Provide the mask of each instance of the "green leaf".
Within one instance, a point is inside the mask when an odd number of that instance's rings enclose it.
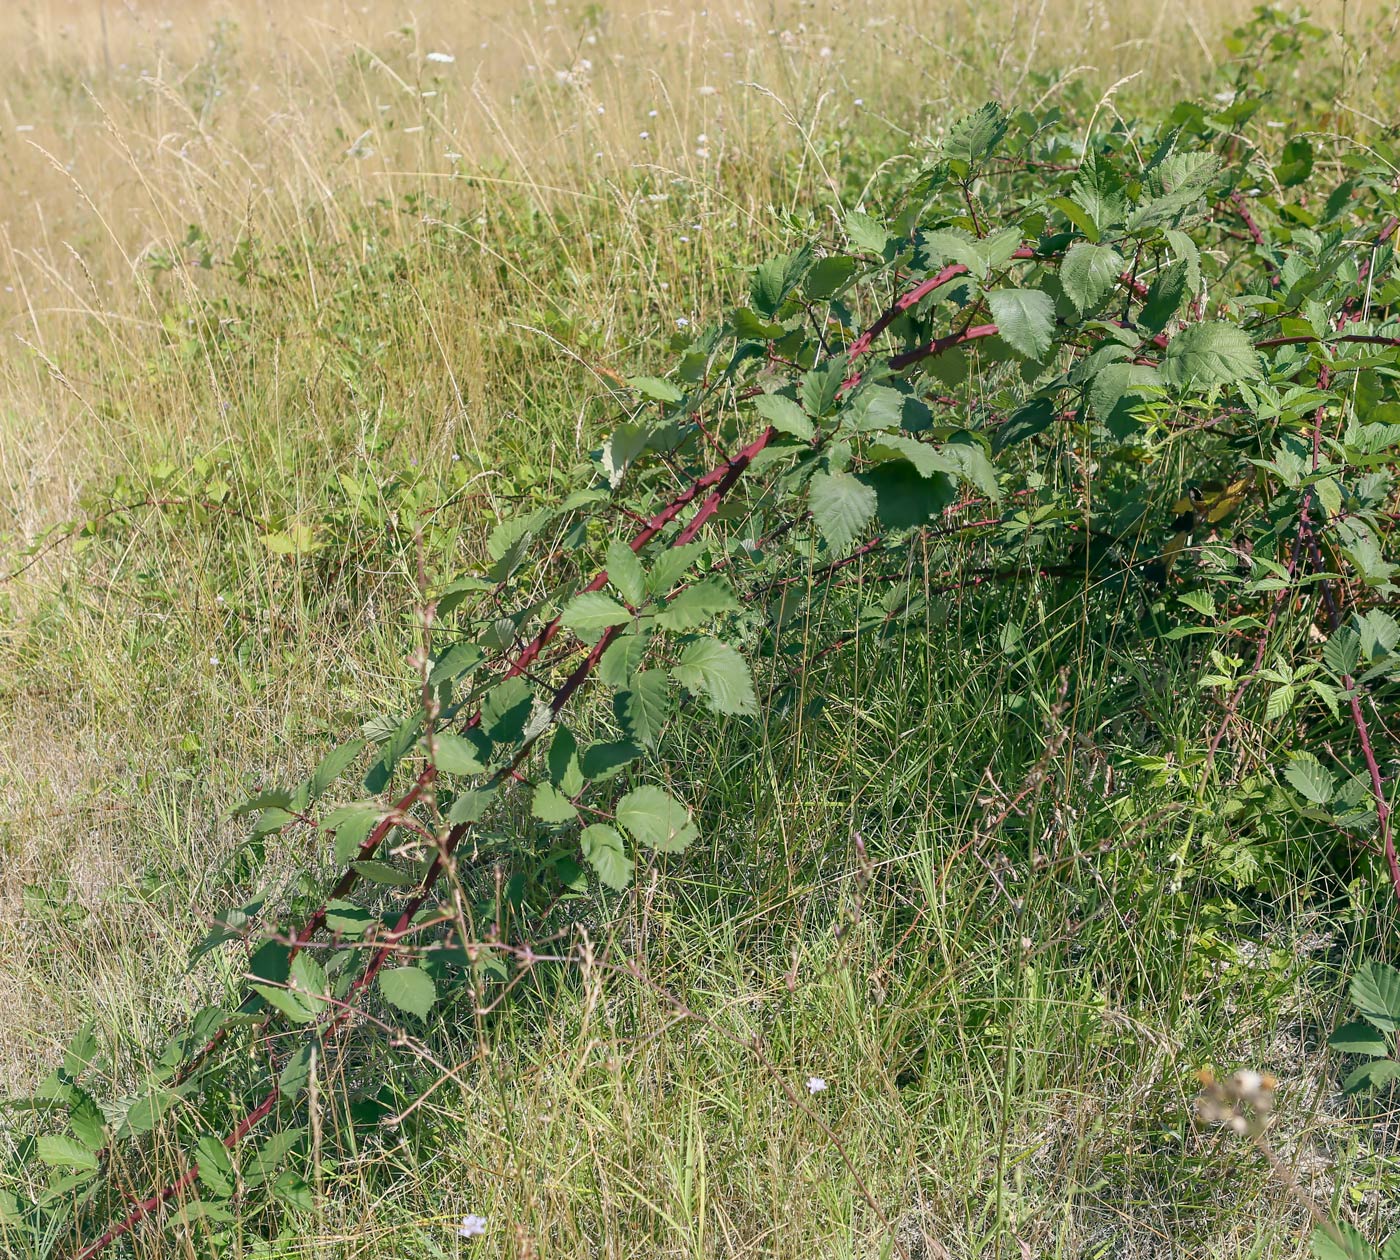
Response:
[[[1188,326],[1172,337],[1161,364],[1162,377],[1170,384],[1185,390],[1203,391],[1215,386],[1259,379],[1263,372],[1262,360],[1242,328],[1223,321],[1211,321]]]
[[[354,740],[335,749],[324,758],[313,773],[310,782],[310,791],[313,798],[321,796],[329,787],[358,757],[364,748],[364,740]]]
[[[589,781],[599,781],[612,777],[643,754],[643,749],[629,741],[595,742],[584,750],[580,757],[581,772]]]
[[[815,435],[815,429],[810,419],[796,402],[779,394],[763,394],[754,399],[755,410],[776,430],[804,440],[811,440]]]
[[[486,768],[478,756],[478,749],[470,740],[454,733],[437,733],[435,737],[435,763],[438,770],[451,775],[473,775],[482,773]]]
[[[770,260],[755,268],[750,287],[752,306],[765,318],[773,319],[787,297],[806,272],[812,261],[811,246],[804,246],[793,253]]]
[[[63,1134],[44,1134],[37,1139],[36,1148],[39,1160],[47,1166],[89,1170],[98,1168],[97,1154],[73,1138]]]
[[[382,811],[376,806],[346,806],[336,810],[322,821],[322,830],[334,832],[334,853],[337,861],[343,864],[351,860],[358,852],[381,816]]]
[[[837,395],[845,378],[845,358],[837,358],[807,372],[801,378],[799,393],[802,405],[808,415],[815,418],[821,418],[834,408]]]
[[[668,602],[665,609],[657,615],[657,624],[666,629],[677,631],[691,630],[706,624],[718,615],[739,610],[741,606],[728,586],[716,579],[705,579],[686,588]]]
[[[570,800],[565,796],[551,783],[541,782],[535,789],[532,801],[532,812],[535,817],[549,824],[557,824],[572,821],[578,817],[577,810]]]
[[[1314,150],[1311,141],[1305,136],[1295,136],[1284,145],[1278,162],[1274,168],[1275,176],[1283,187],[1291,187],[1304,183],[1311,176],[1314,164]]]
[[[497,682],[485,695],[481,705],[482,718],[481,731],[492,740],[503,743],[512,743],[520,737],[534,707],[534,697],[529,684],[522,678],[517,676]]]
[[[548,771],[552,780],[566,796],[573,797],[583,790],[585,782],[579,763],[577,741],[568,727],[560,726],[552,739],[547,758]]]
[[[987,295],[993,318],[1003,339],[1022,356],[1036,362],[1044,361],[1052,348],[1054,333],[1054,302],[1050,295],[1039,290],[1013,289],[997,289]]]
[[[308,1084],[310,1080],[313,1044],[308,1040],[298,1047],[289,1058],[278,1078],[278,1091],[285,1099],[295,1099]]]
[[[1005,136],[1008,126],[1008,115],[998,103],[989,101],[972,113],[959,119],[949,127],[942,144],[942,156],[957,168],[958,177],[965,178],[980,163],[992,154]]]
[[[1061,265],[1060,280],[1066,294],[1081,313],[1095,308],[1116,285],[1124,266],[1124,260],[1117,250],[1109,246],[1078,242],[1069,248]]]
[[[363,878],[378,885],[404,887],[418,882],[414,874],[384,862],[375,860],[361,860],[353,863],[353,869]]]
[[[1383,1057],[1389,1054],[1389,1046],[1384,1036],[1369,1024],[1356,1020],[1338,1027],[1329,1038],[1327,1043],[1330,1048],[1345,1053],[1363,1054],[1374,1057]]]
[[[583,829],[580,838],[582,852],[585,859],[593,868],[605,885],[617,891],[622,891],[630,884],[633,873],[633,864],[626,854],[624,839],[614,828],[603,824],[593,824]]]
[[[877,508],[876,492],[846,472],[818,472],[812,477],[809,495],[810,510],[821,534],[833,551],[844,554],[856,538],[862,536]]]
[[[1162,267],[1150,285],[1137,321],[1146,330],[1155,334],[1163,330],[1176,315],[1188,291],[1188,263],[1183,259]]]
[[[429,675],[429,685],[434,688],[445,681],[453,681],[478,667],[485,658],[483,653],[474,643],[460,642],[450,647],[435,663]]]
[[[627,384],[648,399],[664,403],[678,403],[684,399],[684,393],[669,381],[649,376],[627,377]]]
[[[677,681],[690,690],[707,698],[712,709],[721,714],[736,715],[753,715],[758,713],[758,704],[748,666],[738,651],[728,644],[712,638],[701,638],[685,648],[672,672]]]
[[[706,546],[701,543],[688,543],[662,552],[654,561],[648,575],[648,589],[655,595],[666,595],[704,552]]]
[[[871,458],[880,459],[893,456],[908,460],[922,477],[928,478],[938,473],[957,474],[957,466],[945,459],[931,444],[896,433],[880,433],[870,450]]]
[[[1284,778],[1303,797],[1314,804],[1325,805],[1331,801],[1335,792],[1335,781],[1333,776],[1314,755],[1308,752],[1296,752],[1291,757],[1289,763],[1284,770]]]
[[[1366,1088],[1376,1088],[1391,1084],[1400,1079],[1400,1064],[1391,1059],[1374,1059],[1358,1066],[1343,1080],[1343,1090],[1348,1094]]]
[[[378,986],[383,997],[395,1007],[425,1020],[438,997],[435,982],[422,970],[412,965],[381,971],[378,980]]]
[[[319,1013],[325,1006],[325,995],[329,990],[327,979],[321,966],[307,950],[303,949],[293,958],[290,969],[290,982],[298,998],[307,1009]]]
[[[632,612],[601,592],[595,591],[581,593],[567,605],[559,616],[562,624],[584,637],[594,638],[608,628],[626,624],[632,620]]]
[[[316,1015],[295,995],[286,989],[273,985],[255,984],[251,986],[266,1002],[284,1015],[294,1023],[299,1024],[310,1023]]]
[[[1350,985],[1350,996],[1360,1015],[1383,1032],[1394,1032],[1400,1028],[1400,971],[1393,967],[1373,961],[1368,961],[1359,967]]]
[[[1333,1237],[1325,1226],[1320,1225],[1315,1228],[1311,1238],[1311,1246],[1315,1260],[1377,1260],[1377,1253],[1361,1233],[1350,1225],[1343,1223],[1332,1226],[1341,1241]]]
[[[352,902],[341,899],[336,899],[327,903],[325,921],[328,928],[332,931],[354,936],[360,936],[380,920],[368,910]]]
[[[687,808],[664,790],[653,786],[643,786],[629,793],[617,803],[616,819],[638,843],[661,852],[679,852],[685,849],[698,835]]]
[[[886,227],[861,210],[852,210],[847,213],[844,221],[846,233],[853,247],[859,251],[882,255],[889,238],[889,233]]]
[[[646,577],[640,560],[630,546],[623,542],[615,540],[609,544],[606,555],[607,572],[609,581],[622,595],[629,605],[638,606],[646,601]]]
[[[808,273],[804,285],[804,293],[810,300],[819,301],[828,299],[840,292],[856,273],[857,265],[855,259],[842,255],[833,255],[820,259]],[[882,242],[879,248],[871,252],[882,253],[884,247]],[[883,236],[885,231],[876,224],[875,228]],[[870,240],[876,239],[873,231]],[[857,244],[858,249],[866,248]]]
[[[626,634],[618,637],[607,647],[599,661],[598,670],[598,679],[611,689],[618,690],[626,687],[631,677],[640,666],[646,652],[649,640],[644,634]]]
[[[222,1198],[231,1198],[234,1192],[234,1183],[232,1166],[227,1150],[218,1137],[212,1134],[204,1134],[196,1141],[195,1148],[199,1179],[216,1195]]]
[[[618,694],[619,715],[628,736],[636,743],[648,748],[654,747],[672,707],[671,689],[664,671],[659,669],[638,672],[632,676],[627,690]]]

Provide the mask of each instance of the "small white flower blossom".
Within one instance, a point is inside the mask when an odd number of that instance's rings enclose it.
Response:
[[[455,56],[449,53],[433,51],[426,54],[426,60],[433,62],[445,64],[451,64],[455,62]]]
[[[677,328],[683,329],[689,326],[689,320],[683,316],[675,320]]]
[[[648,111],[648,117],[654,118],[658,116],[658,112],[655,108]]]
[[[827,1089],[828,1085],[825,1079],[817,1076],[813,1076],[808,1078],[806,1083],[809,1095],[815,1095]]]
[[[217,656],[209,656],[209,662],[211,666],[217,666],[220,662],[219,657]]]
[[[458,1230],[458,1236],[468,1239],[485,1236],[487,1224],[486,1218],[475,1214],[469,1214],[464,1217]]]
[[[711,85],[702,85],[698,90],[699,96],[712,96],[718,94],[718,89]]]

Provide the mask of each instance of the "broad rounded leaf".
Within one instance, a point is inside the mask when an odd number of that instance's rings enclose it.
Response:
[[[758,713],[758,704],[748,666],[738,651],[728,644],[712,638],[702,638],[686,647],[672,673],[676,680],[693,692],[704,695],[717,713],[734,715],[752,715]]]
[[[435,736],[435,765],[441,772],[457,775],[468,775],[482,773],[486,768],[480,759],[476,746],[464,737],[451,733],[440,733]]]
[[[1060,280],[1066,294],[1081,313],[1096,307],[1115,286],[1124,265],[1123,257],[1113,247],[1077,241],[1067,252],[1060,268]]]
[[[627,794],[617,805],[616,814],[617,820],[637,842],[661,852],[678,852],[684,850],[698,835],[687,808],[664,790],[653,786],[643,786]]]
[[[867,525],[877,512],[877,497],[875,491],[845,472],[818,472],[811,479],[809,503],[813,517],[821,534],[833,551],[843,554],[855,539],[863,535]]]
[[[96,1169],[98,1165],[98,1155],[73,1138],[62,1134],[49,1134],[38,1137],[36,1146],[38,1157],[42,1163],[51,1167],[62,1167],[84,1170]]]
[[[805,412],[795,401],[779,394],[763,394],[754,399],[755,410],[776,430],[804,440],[811,440],[815,435],[815,428]]]
[[[633,872],[633,863],[626,853],[623,837],[613,828],[604,824],[593,824],[583,829],[580,838],[582,852],[585,859],[594,869],[603,883],[616,891],[622,891],[630,884]]]
[[[1375,1057],[1388,1055],[1389,1048],[1385,1037],[1370,1024],[1358,1021],[1345,1024],[1337,1028],[1329,1038],[1327,1043],[1330,1048],[1345,1053],[1363,1054]]]
[[[426,1019],[431,1008],[437,999],[437,991],[433,979],[417,967],[407,966],[380,972],[378,980],[379,989],[384,998],[394,1006],[421,1019]]]
[[[624,607],[608,596],[598,591],[582,593],[573,599],[560,614],[560,621],[568,628],[582,635],[595,635],[611,627],[625,624],[632,619],[632,614]]]
[[[1024,357],[1039,363],[1047,356],[1053,344],[1054,330],[1054,301],[1048,294],[1038,290],[1012,289],[997,289],[987,295],[993,318],[1002,338]]]
[[[1306,752],[1293,753],[1288,765],[1284,768],[1284,777],[1298,793],[1313,804],[1324,805],[1330,802],[1335,792],[1335,781],[1332,775],[1313,754]]]
[[[1220,320],[1189,325],[1173,337],[1162,359],[1161,374],[1167,382],[1182,389],[1203,390],[1240,381],[1258,379],[1263,373],[1262,361],[1246,333],[1237,326]]]
[[[1353,978],[1350,988],[1350,997],[1363,1018],[1384,1032],[1394,1032],[1400,1028],[1400,971],[1391,966],[1372,961],[1361,965]]]

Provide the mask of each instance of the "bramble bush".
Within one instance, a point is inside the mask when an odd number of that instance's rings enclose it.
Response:
[[[911,619],[926,621],[1014,586],[1038,592],[1050,656],[1182,663],[1220,702],[1194,747],[1155,748],[1148,732],[1120,772],[1188,784],[1198,805],[1188,830],[1231,853],[1209,877],[1269,885],[1288,861],[1278,825],[1334,852],[1338,878],[1400,881],[1388,795],[1396,767],[1385,725],[1400,677],[1395,541],[1400,425],[1396,151],[1271,130],[1267,61],[1304,55],[1310,29],[1265,15],[1227,99],[1183,103],[1161,119],[1092,126],[1056,111],[1011,113],[992,102],[950,127],[927,163],[879,213],[863,210],[753,270],[745,304],[672,339],[673,363],[616,383],[617,421],[565,496],[495,527],[488,568],[421,591],[411,711],[366,714],[360,737],[330,749],[307,780],[248,799],[247,870],[260,870],[268,837],[295,829],[330,849],[341,872],[323,886],[304,880],[219,916],[191,959],[236,954],[242,981],[154,1051],[145,1082],[120,1098],[97,1094],[98,1038],[82,1031],[29,1104],[37,1115],[0,1193],[0,1215],[36,1254],[96,1255],[130,1231],[200,1221],[209,1254],[224,1254],[236,1216],[309,1204],[315,1081],[329,1061],[352,1065],[336,1131],[316,1137],[318,1158],[346,1156],[442,1079],[420,1034],[437,1012],[502,998],[604,890],[627,890],[644,855],[683,853],[698,836],[697,802],[642,761],[704,712],[757,728],[791,702],[792,664],[845,650],[896,650]],[[1365,1020],[1335,1034],[1336,1051],[1370,1056],[1350,1080],[1380,1085],[1395,1079],[1396,974],[1376,963],[1353,988]],[[812,642],[810,612],[835,601],[848,620],[843,634]],[[1372,1255],[1357,1235],[1323,1227],[1318,1255]],[[1134,700],[1092,721],[1139,723]],[[296,552],[299,540],[269,527],[270,547]]]

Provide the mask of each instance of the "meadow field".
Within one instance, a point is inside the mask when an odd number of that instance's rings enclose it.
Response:
[[[955,120],[984,103],[1061,116],[1081,137],[1191,101],[1220,101],[1264,20],[1240,0],[890,0],[886,2],[366,0],[23,0],[0,9],[0,1096],[29,1096],[88,1026],[111,1098],[129,1096],[175,1029],[244,970],[227,949],[188,963],[215,916],[258,898],[302,903],[335,874],[317,831],[272,833],[250,848],[244,797],[305,775],[374,713],[414,702],[416,615],[427,592],[499,560],[498,523],[568,495],[617,422],[622,381],[662,375],[691,330],[742,303],[754,265],[879,207],[926,164]],[[1064,661],[1005,630],[1046,613],[1043,593],[1024,585],[933,619],[883,654],[833,649],[789,657],[785,696],[757,725],[697,718],[649,751],[651,769],[683,788],[704,825],[685,857],[642,863],[625,894],[590,884],[568,913],[587,955],[385,1037],[431,1089],[402,1123],[338,1144],[314,1115],[296,1190],[222,1216],[164,1210],[107,1253],[148,1257],[570,1257],[1249,1258],[1310,1256],[1309,1201],[1378,1240],[1400,1227],[1400,1123],[1389,1095],[1346,1095],[1327,1034],[1347,1016],[1346,982],[1361,959],[1393,956],[1395,908],[1386,883],[1278,817],[1276,862],[1252,848],[1266,823],[1232,826],[1218,796],[1173,767],[1199,763],[1221,705],[1180,658],[1100,659],[1076,673],[1074,711],[1110,716],[1063,727]],[[1307,133],[1322,153],[1391,153],[1400,96],[1400,8],[1376,2],[1318,4],[1303,53],[1267,70],[1271,145]],[[27,1214],[51,1169],[32,1157],[33,1110],[0,1108],[0,1253],[21,1257],[77,1255],[72,1226]],[[1270,1153],[1192,1121],[1204,1068],[1265,1070],[1280,1082]],[[138,1202],[182,1157],[157,1127],[138,1164],[105,1167],[120,1203]],[[1260,772],[1274,747],[1263,717],[1222,746],[1231,792]],[[1094,860],[1020,862],[1026,835]],[[1382,704],[1380,764],[1390,779],[1397,758]]]

